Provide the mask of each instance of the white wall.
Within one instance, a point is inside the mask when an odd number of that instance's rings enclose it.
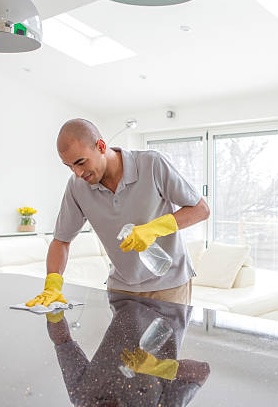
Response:
[[[112,117],[110,114],[96,117],[89,110],[85,111],[32,89],[27,88],[21,83],[2,76],[0,105],[1,113],[1,126],[0,149],[1,153],[0,168],[1,211],[0,222],[0,234],[16,232],[19,217],[16,210],[19,206],[31,206],[38,209],[37,219],[37,231],[52,231],[66,182],[70,174],[67,168],[62,165],[56,151],[56,139],[59,128],[67,120],[74,117],[83,117],[93,121],[99,128],[104,139],[108,142],[114,135],[123,128],[126,120],[135,116],[138,122],[138,127],[134,130],[128,129],[112,140],[111,145],[119,145],[126,148],[137,149],[144,148],[144,134],[160,131],[184,129],[192,127],[208,127],[220,123],[241,122],[273,118],[277,120],[278,114],[278,93],[265,93],[250,95],[245,95],[214,101],[193,102],[189,105],[177,108],[172,107],[176,114],[175,118],[169,120],[166,116],[167,108],[158,108],[151,111],[130,112]]]
[[[278,121],[278,91],[265,92],[246,95],[240,95],[224,98],[220,100],[209,100],[200,102],[194,101],[189,105],[180,106],[171,108],[176,114],[174,118],[167,118],[166,115],[167,108],[160,108],[138,112],[132,112],[113,118],[114,122],[121,122],[130,117],[135,117],[138,122],[138,126],[135,132],[127,131],[120,137],[113,140],[114,144],[121,142],[130,148],[144,148],[143,138],[142,134],[150,134],[153,132],[195,128],[209,128],[221,126],[224,124],[229,125],[237,124],[239,127],[247,122],[253,123],[257,122],[274,121]]]
[[[39,93],[1,74],[1,96],[0,100],[1,124],[0,149],[1,153],[0,166],[0,188],[1,194],[0,209],[1,213],[0,220],[0,233],[7,233],[16,232],[19,217],[16,208],[23,206],[34,206],[38,211],[36,218],[38,231],[49,231],[53,229],[55,219],[66,181],[70,173],[60,162],[56,149],[56,139],[59,128],[68,118],[83,116],[88,117],[88,113],[50,97]]]

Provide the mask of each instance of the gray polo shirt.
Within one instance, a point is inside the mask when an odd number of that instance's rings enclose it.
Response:
[[[176,287],[185,283],[195,274],[187,254],[184,239],[180,231],[164,237],[159,237],[156,241],[172,257],[173,261],[171,268],[163,277],[154,276],[140,261],[138,253],[134,251],[123,253],[119,247],[120,242],[116,238],[123,225],[130,223],[137,225],[143,224],[163,215],[175,212],[179,207],[188,206],[195,206],[202,197],[181,175],[169,160],[159,152],[154,150],[138,151],[131,151],[115,148],[116,151],[121,151],[123,162],[123,176],[114,193],[99,183],[92,186],[82,179],[72,175],[68,182],[55,227],[54,237],[59,240],[69,242],[77,235],[87,219],[101,240],[113,265],[108,280],[108,288],[138,292],[143,291],[153,291]]]

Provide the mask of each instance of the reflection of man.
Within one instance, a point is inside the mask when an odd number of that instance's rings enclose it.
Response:
[[[47,258],[47,274],[44,291],[34,299],[27,302],[28,307],[39,304],[47,306],[54,301],[65,301],[62,292],[63,280],[62,276],[66,266],[70,243],[80,231],[86,220],[90,222],[102,242],[113,265],[108,281],[108,288],[179,303],[190,303],[190,282],[194,272],[186,252],[185,244],[179,231],[206,219],[209,214],[208,206],[197,191],[181,176],[169,160],[157,151],[129,151],[118,148],[107,147],[98,130],[93,123],[83,119],[73,119],[65,123],[59,133],[57,141],[58,152],[62,160],[74,173],[69,180],[56,224],[53,240],[50,245]],[[143,251],[153,243],[159,237],[159,243],[173,259],[173,263],[168,273],[161,277],[154,276],[139,259],[138,252]],[[135,224],[133,231],[120,245],[117,236],[124,225],[130,223]]]
[[[191,307],[177,304],[163,302],[115,293],[110,293],[109,296],[113,317],[101,343],[90,362],[79,346],[72,338],[65,317],[56,323],[48,321],[48,330],[50,337],[55,344],[55,348],[66,386],[72,403],[77,406],[116,406],[125,407],[152,406],[171,407],[186,406],[208,377],[209,373],[209,367],[207,363],[186,360],[177,362],[179,364],[175,380],[170,380],[155,376],[151,373],[136,373],[134,377],[128,378],[123,375],[119,368],[123,363],[121,357],[124,348],[133,349],[137,348],[142,335],[154,319],[158,317],[166,318],[173,330],[173,334],[155,355],[156,360],[161,359],[177,359],[191,313]]]

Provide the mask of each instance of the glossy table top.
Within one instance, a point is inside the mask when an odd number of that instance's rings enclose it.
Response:
[[[127,407],[140,406],[175,407],[187,405],[205,407],[274,406],[278,404],[278,338],[237,332],[233,329],[210,328],[206,330],[203,325],[194,323],[194,311],[192,307],[128,296],[80,286],[65,285],[63,292],[68,300],[75,300],[85,303],[64,312],[64,318],[57,316],[58,322],[47,322],[46,316],[20,310],[9,309],[9,305],[22,303],[41,291],[44,281],[32,277],[0,274],[1,359],[0,407],[86,406],[114,406]],[[143,343],[143,347],[159,359],[173,359],[179,361],[178,377],[173,381],[147,374],[135,373],[130,378],[123,374],[121,354],[125,348],[132,351]],[[142,342],[142,336],[153,322],[162,320],[171,333],[164,340],[156,325],[153,339]],[[251,322],[256,324],[256,318],[250,318]]]

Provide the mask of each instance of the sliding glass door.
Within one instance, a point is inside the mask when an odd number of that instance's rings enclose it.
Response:
[[[194,186],[201,192],[203,191],[204,179],[204,154],[203,137],[189,137],[187,138],[156,140],[148,141],[147,144],[148,149],[156,149],[168,155],[174,163],[186,180]],[[206,226],[204,223],[198,224],[191,227],[186,230],[187,236],[187,240],[198,240],[205,239],[205,228]]]
[[[213,203],[214,210],[213,223],[213,236],[215,240],[230,243],[247,244],[251,245],[251,255],[256,266],[269,269],[278,269],[278,223],[277,219],[278,211],[278,161],[277,157],[278,147],[278,131],[267,131],[265,132],[258,132],[234,134],[217,135],[213,137],[214,186]]]
[[[153,148],[168,154],[186,179],[206,195],[211,211],[211,215],[208,221],[187,229],[187,241],[202,239],[208,241],[216,240],[224,243],[237,244],[249,244],[251,248],[251,256],[256,267],[278,270],[278,130],[262,131],[260,126],[259,131],[239,132],[220,134],[216,131],[198,132],[198,137],[179,134],[174,139],[164,134],[161,138],[158,133],[151,139],[149,135],[146,139],[147,148]]]

